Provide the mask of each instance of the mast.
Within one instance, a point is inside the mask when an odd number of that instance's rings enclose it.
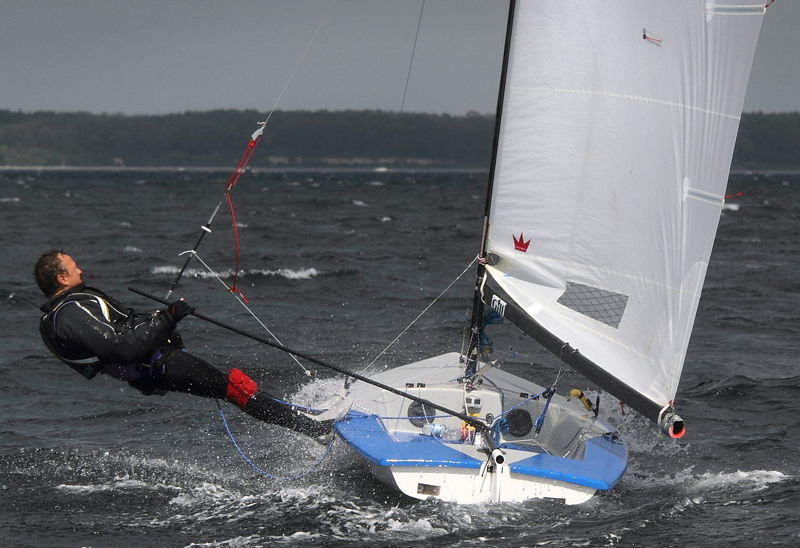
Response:
[[[484,326],[484,310],[481,295],[481,287],[485,278],[485,266],[482,261],[486,255],[486,244],[489,222],[489,216],[497,162],[501,123],[504,101],[514,19],[516,0],[509,0],[509,6],[503,60],[498,95],[491,161],[487,187],[487,192],[479,256],[479,262],[476,277],[475,289],[470,328],[470,336],[467,354],[467,366],[464,377],[471,377],[476,371],[479,352],[480,334]]]

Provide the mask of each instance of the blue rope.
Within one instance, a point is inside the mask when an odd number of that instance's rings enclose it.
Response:
[[[267,477],[278,480],[285,481],[291,481],[303,478],[311,473],[321,464],[331,451],[335,438],[335,436],[331,441],[322,457],[305,473],[291,477],[282,477],[276,476],[262,470],[249,459],[239,447],[235,440],[226,420],[219,400],[215,400],[217,404],[220,416],[229,438],[236,449],[245,462],[258,472]]]
[[[500,439],[501,433],[508,433],[510,430],[505,415],[517,408],[527,403],[544,395],[548,395],[548,399],[543,412],[536,420],[537,430],[537,434],[540,431],[552,394],[551,389],[546,389],[539,393],[529,397],[513,407],[508,409],[499,415],[491,427],[491,434],[496,444],[500,444]]]
[[[535,395],[531,396],[525,400],[501,413],[498,417],[502,417],[517,408],[533,400],[537,399],[541,396],[546,394],[550,389],[546,389],[541,392]]]
[[[484,315],[484,329],[482,329],[479,335],[480,354],[484,356],[494,352],[493,341],[485,332],[485,327],[489,325],[500,324],[504,322],[503,316],[498,313],[493,309],[489,308]]]
[[[550,388],[547,396],[547,400],[545,404],[544,408],[540,416],[536,420],[534,424],[535,429],[537,434],[540,433],[541,429],[543,426],[546,414],[553,395],[554,395],[556,389]]]

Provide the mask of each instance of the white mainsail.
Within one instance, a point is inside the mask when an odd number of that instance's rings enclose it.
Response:
[[[579,350],[581,354],[650,404],[642,412],[655,419],[653,410],[669,406],[675,396],[722,207],[744,96],[765,6],[752,0],[568,0],[521,0],[517,2],[503,106],[486,245],[494,264],[486,268],[495,282],[543,329]],[[625,400],[626,390],[614,394]]]

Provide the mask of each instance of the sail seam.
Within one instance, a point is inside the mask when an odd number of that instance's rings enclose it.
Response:
[[[587,95],[630,100],[654,104],[674,107],[731,119],[739,121],[741,117],[725,113],[688,105],[671,101],[660,100],[646,97],[622,94],[585,90],[557,88],[541,87],[530,88],[528,87],[515,86],[510,89],[517,91],[542,92],[546,92],[569,93],[579,95]]]
[[[731,5],[707,5],[706,10],[706,14],[735,15],[762,15],[766,12],[766,7],[764,3],[739,6]]]
[[[640,276],[606,268],[599,267],[573,261],[566,261],[538,255],[527,257],[534,262],[547,263],[576,268],[583,269],[589,272],[599,273],[613,276],[652,286],[662,287],[684,295],[690,296],[699,297],[701,293],[689,292],[681,288]],[[695,264],[701,263],[707,267],[707,263],[703,261],[698,261]],[[526,282],[538,285],[545,285],[532,282]],[[496,269],[497,273],[503,271]],[[509,275],[503,273],[504,277]]]

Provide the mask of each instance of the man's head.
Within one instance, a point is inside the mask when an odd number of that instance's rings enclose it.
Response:
[[[46,297],[53,297],[58,294],[82,283],[81,274],[82,271],[76,266],[75,261],[61,250],[52,250],[43,254],[37,261],[34,270],[34,277],[37,284]]]

